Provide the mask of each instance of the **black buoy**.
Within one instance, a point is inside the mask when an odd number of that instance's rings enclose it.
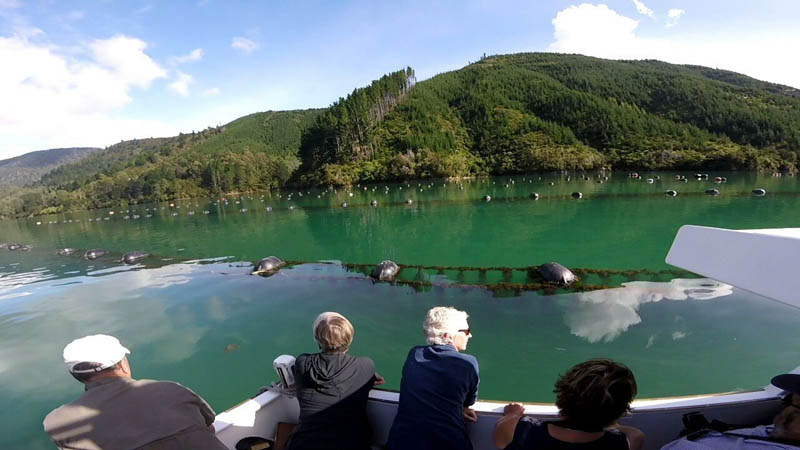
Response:
[[[574,273],[564,266],[555,262],[551,262],[540,265],[537,269],[537,272],[548,282],[566,286],[578,280],[577,276]]]
[[[407,199],[406,202],[408,204],[412,204],[413,202],[413,200],[411,199]]]
[[[716,189],[708,189],[704,192],[707,194],[711,196],[716,196],[720,195],[720,191]]]
[[[538,200],[539,198],[539,194],[535,192],[534,192],[530,194],[529,197],[534,200]]]
[[[260,260],[255,266],[254,270],[250,273],[253,275],[258,274],[264,276],[269,276],[274,274],[286,263],[279,258],[275,256],[270,256]]]
[[[490,202],[492,199],[493,198],[489,195],[485,195],[483,198],[484,201],[486,202]]]
[[[377,200],[373,200],[370,202],[371,206],[376,207],[378,206],[378,202]]]
[[[73,248],[63,248],[58,250],[57,254],[61,256],[66,256],[74,254],[77,250]]]
[[[88,260],[94,260],[106,254],[107,252],[106,250],[100,249],[92,249],[84,253],[83,257]]]
[[[752,190],[752,194],[755,196],[765,196],[767,192],[766,190],[762,188],[757,188],[759,189],[754,189]]]
[[[676,197],[678,194],[678,192],[674,190],[667,190],[666,192],[665,190],[665,195],[671,197]]]
[[[399,268],[397,264],[390,260],[384,260],[374,268],[370,276],[375,279],[381,281],[393,281],[399,271]]]
[[[581,199],[583,196],[584,195],[580,192],[574,192],[570,195],[574,198],[577,199]]]
[[[121,261],[125,263],[130,265],[135,264],[145,258],[149,256],[149,254],[145,252],[139,251],[131,251],[133,252],[128,252],[124,254]]]

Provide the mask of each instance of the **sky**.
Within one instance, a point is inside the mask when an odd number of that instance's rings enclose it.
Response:
[[[0,0],[0,160],[41,149],[65,147],[104,147],[127,139],[175,135],[226,123],[253,112],[324,107],[389,72],[412,66],[419,81],[462,67],[486,55],[525,52],[577,53],[612,59],[654,59],[683,64],[696,64],[736,71],[760,79],[800,88],[800,25],[800,0],[611,0],[602,3],[561,0],[437,0],[417,1],[251,0]]]

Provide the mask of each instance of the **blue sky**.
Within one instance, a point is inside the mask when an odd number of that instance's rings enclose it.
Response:
[[[800,87],[800,60],[793,55],[800,46],[800,1],[700,0],[611,0],[606,2],[552,1],[269,1],[203,0],[179,1],[111,1],[0,0],[0,159],[35,150],[71,146],[105,146],[130,138],[173,135],[227,122],[256,111],[322,107],[390,71],[412,66],[421,80],[465,65],[484,54],[551,51],[628,59],[650,58],[730,69],[762,79]]]

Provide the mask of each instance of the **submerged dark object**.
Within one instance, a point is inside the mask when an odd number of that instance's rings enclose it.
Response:
[[[678,195],[678,192],[674,190],[667,190],[666,192],[665,190],[665,195],[670,197],[674,197]]]
[[[384,260],[374,268],[371,274],[371,277],[380,281],[391,281],[395,278],[399,271],[399,268],[397,264],[390,260]]]
[[[534,192],[530,194],[529,197],[534,200],[538,200],[539,198],[539,194],[535,192]]]
[[[85,252],[83,256],[86,259],[90,260],[94,260],[107,254],[107,251],[102,249],[93,249]]]
[[[708,189],[704,192],[707,194],[711,196],[716,196],[720,195],[720,191],[716,189]]]
[[[33,247],[32,245],[26,244],[24,246],[23,244],[21,248],[20,249],[21,251],[26,252],[30,251]]]
[[[279,258],[275,256],[270,256],[260,260],[255,266],[255,267],[251,274],[262,274],[271,275],[277,272],[284,264],[286,263]]]
[[[548,282],[566,286],[578,280],[577,276],[574,273],[564,266],[555,262],[551,262],[540,265],[537,269],[538,273]]]
[[[9,251],[14,251],[18,250],[22,248],[22,245],[17,243],[13,243],[15,244],[8,244],[7,247]]]
[[[139,251],[131,251],[133,252],[128,252],[123,255],[122,260],[125,264],[135,264],[145,258],[149,256],[149,254],[145,252]]]
[[[584,195],[580,192],[574,192],[570,195],[574,198],[577,199],[581,199],[583,196]]]
[[[765,196],[767,192],[766,190],[762,188],[757,188],[759,189],[754,189],[752,190],[752,194],[756,196]]]

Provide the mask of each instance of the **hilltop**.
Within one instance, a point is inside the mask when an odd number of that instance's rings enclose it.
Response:
[[[61,148],[35,151],[0,161],[0,188],[18,187],[38,182],[43,175],[58,167],[84,158],[91,153],[100,149],[96,148],[82,147],[84,148]]]
[[[621,169],[732,170],[796,171],[800,146],[800,92],[795,88],[764,82],[737,73],[703,67],[675,65],[657,61],[614,61],[575,55],[529,53],[491,56],[463,68],[418,82],[411,67],[391,73],[320,110],[272,111],[248,115],[226,125],[169,138],[127,141],[96,152],[82,161],[61,166],[43,177],[39,184],[0,201],[0,215],[23,215],[272,188],[288,185],[336,185],[385,180],[503,174],[553,170],[590,170],[606,167]]]

